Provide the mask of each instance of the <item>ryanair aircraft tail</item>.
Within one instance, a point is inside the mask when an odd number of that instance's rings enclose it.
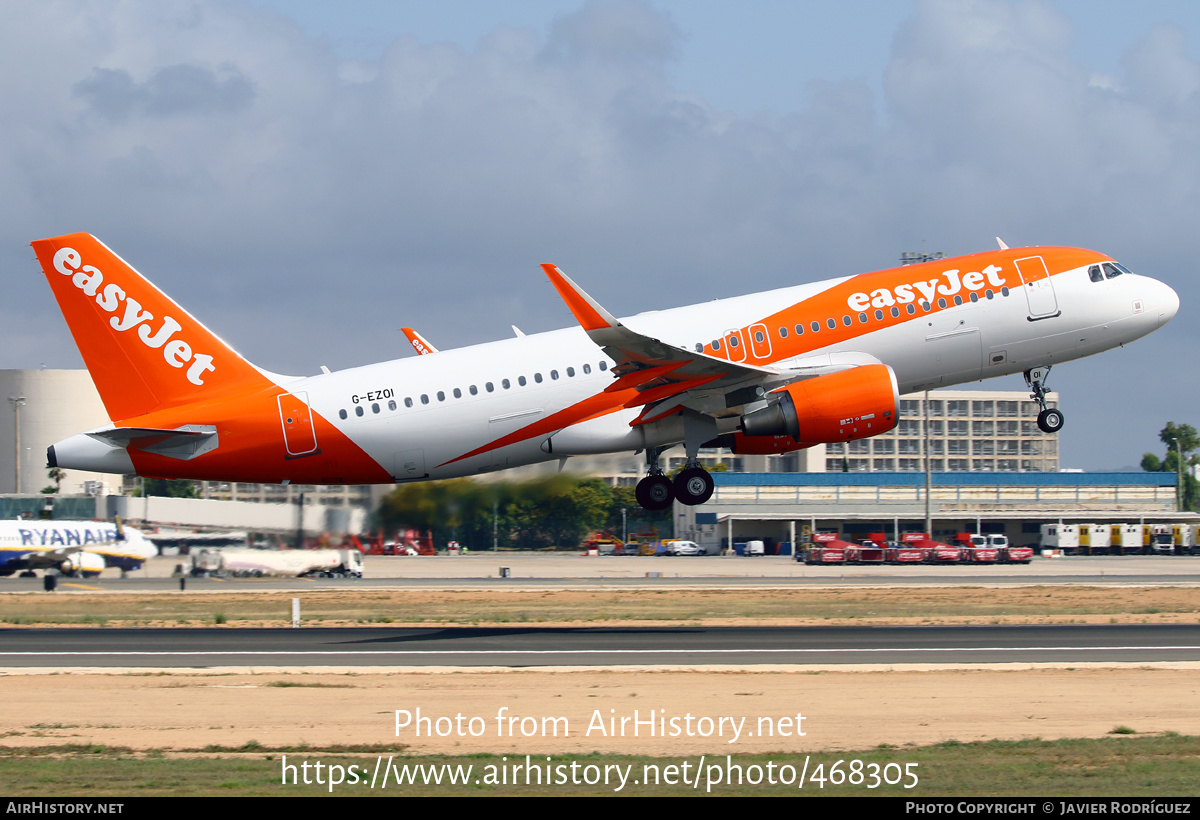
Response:
[[[83,232],[31,243],[112,421],[143,415],[152,411],[187,404],[224,393],[268,386],[271,381],[96,238]]]

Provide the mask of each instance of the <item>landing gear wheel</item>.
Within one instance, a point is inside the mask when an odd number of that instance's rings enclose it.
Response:
[[[1064,426],[1065,419],[1061,411],[1054,409],[1041,410],[1037,418],[1038,427],[1045,433],[1056,433]]]
[[[700,467],[693,467],[682,470],[674,479],[673,488],[675,498],[685,505],[694,506],[707,502],[712,496],[714,489],[714,482],[710,474],[704,469]]]
[[[638,482],[635,491],[637,501],[644,509],[655,511],[664,510],[670,506],[674,497],[671,480],[662,474],[649,476]]]

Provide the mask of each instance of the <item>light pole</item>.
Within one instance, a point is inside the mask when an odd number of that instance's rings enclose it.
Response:
[[[924,491],[925,499],[925,529],[927,538],[933,539],[931,512],[931,471],[930,448],[929,417],[929,391],[926,390],[924,396],[924,436],[923,447],[925,458],[925,486]]]
[[[20,458],[21,454],[20,441],[20,408],[26,404],[26,398],[23,396],[9,396],[8,400],[14,412],[14,475],[15,481],[14,492],[19,494],[21,491],[20,478]]]
[[[1176,487],[1177,493],[1177,511],[1182,511],[1182,490],[1181,486],[1182,480],[1182,466],[1183,462],[1182,453],[1178,437],[1170,437],[1175,444],[1177,451]]]

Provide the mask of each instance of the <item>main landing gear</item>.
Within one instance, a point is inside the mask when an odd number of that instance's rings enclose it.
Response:
[[[1037,401],[1041,409],[1037,419],[1038,426],[1044,433],[1056,433],[1064,426],[1065,420],[1063,413],[1059,410],[1047,408],[1045,381],[1048,377],[1051,366],[1024,371],[1024,378],[1032,390],[1031,397]]]
[[[659,461],[660,448],[648,448],[646,452],[648,475],[636,485],[636,497],[639,504],[647,510],[658,511],[666,509],[676,499],[683,504],[691,506],[702,504],[710,499],[714,490],[714,482],[708,471],[701,467],[696,459],[689,459],[688,465],[672,480],[663,474]]]

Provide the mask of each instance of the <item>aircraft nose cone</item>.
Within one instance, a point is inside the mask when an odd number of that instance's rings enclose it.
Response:
[[[1168,285],[1160,283],[1161,292],[1156,300],[1159,306],[1159,326],[1165,325],[1171,319],[1176,315],[1179,307],[1179,298],[1177,293]]]

